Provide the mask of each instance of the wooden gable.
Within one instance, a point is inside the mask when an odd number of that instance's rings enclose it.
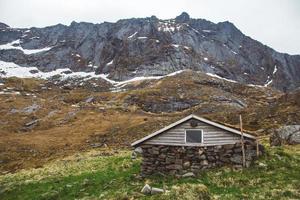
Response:
[[[229,144],[233,144],[241,140],[241,133],[237,130],[197,116],[195,115],[190,115],[186,117],[143,138],[132,143],[131,146],[137,146],[141,144],[163,145],[182,146],[208,146]],[[185,139],[186,135],[186,130],[197,130],[197,129],[202,131],[203,137],[203,142],[195,144],[187,143]],[[244,132],[244,138],[246,139],[255,140],[255,137]]]

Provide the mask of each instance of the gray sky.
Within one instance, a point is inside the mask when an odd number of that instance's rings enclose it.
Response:
[[[192,18],[203,18],[213,22],[228,21],[232,22],[245,34],[271,47],[280,52],[285,52],[291,54],[300,54],[300,0],[147,0],[149,1],[141,0],[0,0],[0,21],[5,23],[13,27],[43,27],[60,23],[68,25],[73,21],[83,21],[96,23],[100,23],[104,21],[114,22],[119,19],[135,17],[145,17],[153,15],[163,19],[173,18],[178,15],[183,11],[188,12]]]

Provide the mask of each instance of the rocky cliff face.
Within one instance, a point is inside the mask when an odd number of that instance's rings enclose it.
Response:
[[[119,20],[115,23],[105,22],[101,24],[81,23],[72,22],[70,26],[60,24],[43,28],[17,29],[0,23],[0,61],[12,62],[25,67],[36,67],[43,71],[50,71],[61,68],[69,68],[73,71],[95,72],[99,74],[109,74],[110,79],[121,81],[141,76],[160,76],[184,69],[190,69],[216,75],[243,83],[270,86],[284,90],[291,90],[300,87],[300,56],[279,53],[268,47],[246,36],[230,22],[213,23],[202,19],[191,19],[187,13],[183,13],[174,19],[161,20],[153,16],[148,18]]]

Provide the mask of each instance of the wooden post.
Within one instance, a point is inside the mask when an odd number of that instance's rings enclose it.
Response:
[[[257,159],[259,156],[259,142],[257,137],[256,139],[256,153]]]
[[[240,114],[240,124],[241,138],[242,155],[243,168],[244,166],[245,168],[246,164],[245,154],[244,141],[243,127],[242,125],[242,117]]]

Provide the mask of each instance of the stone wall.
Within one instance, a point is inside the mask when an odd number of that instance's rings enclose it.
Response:
[[[236,168],[242,168],[242,152],[241,143],[235,143],[237,144],[220,145],[216,146],[198,147],[164,146],[166,145],[141,145],[142,151],[142,157],[141,175],[149,175],[157,173],[169,174],[174,175],[181,175],[190,172],[196,174],[202,170],[210,168],[218,167],[226,165],[232,166]],[[256,142],[246,141],[245,142],[246,166],[249,167],[253,161],[257,158],[256,151]],[[259,145],[259,155],[263,155],[262,154],[264,150],[263,146]]]

